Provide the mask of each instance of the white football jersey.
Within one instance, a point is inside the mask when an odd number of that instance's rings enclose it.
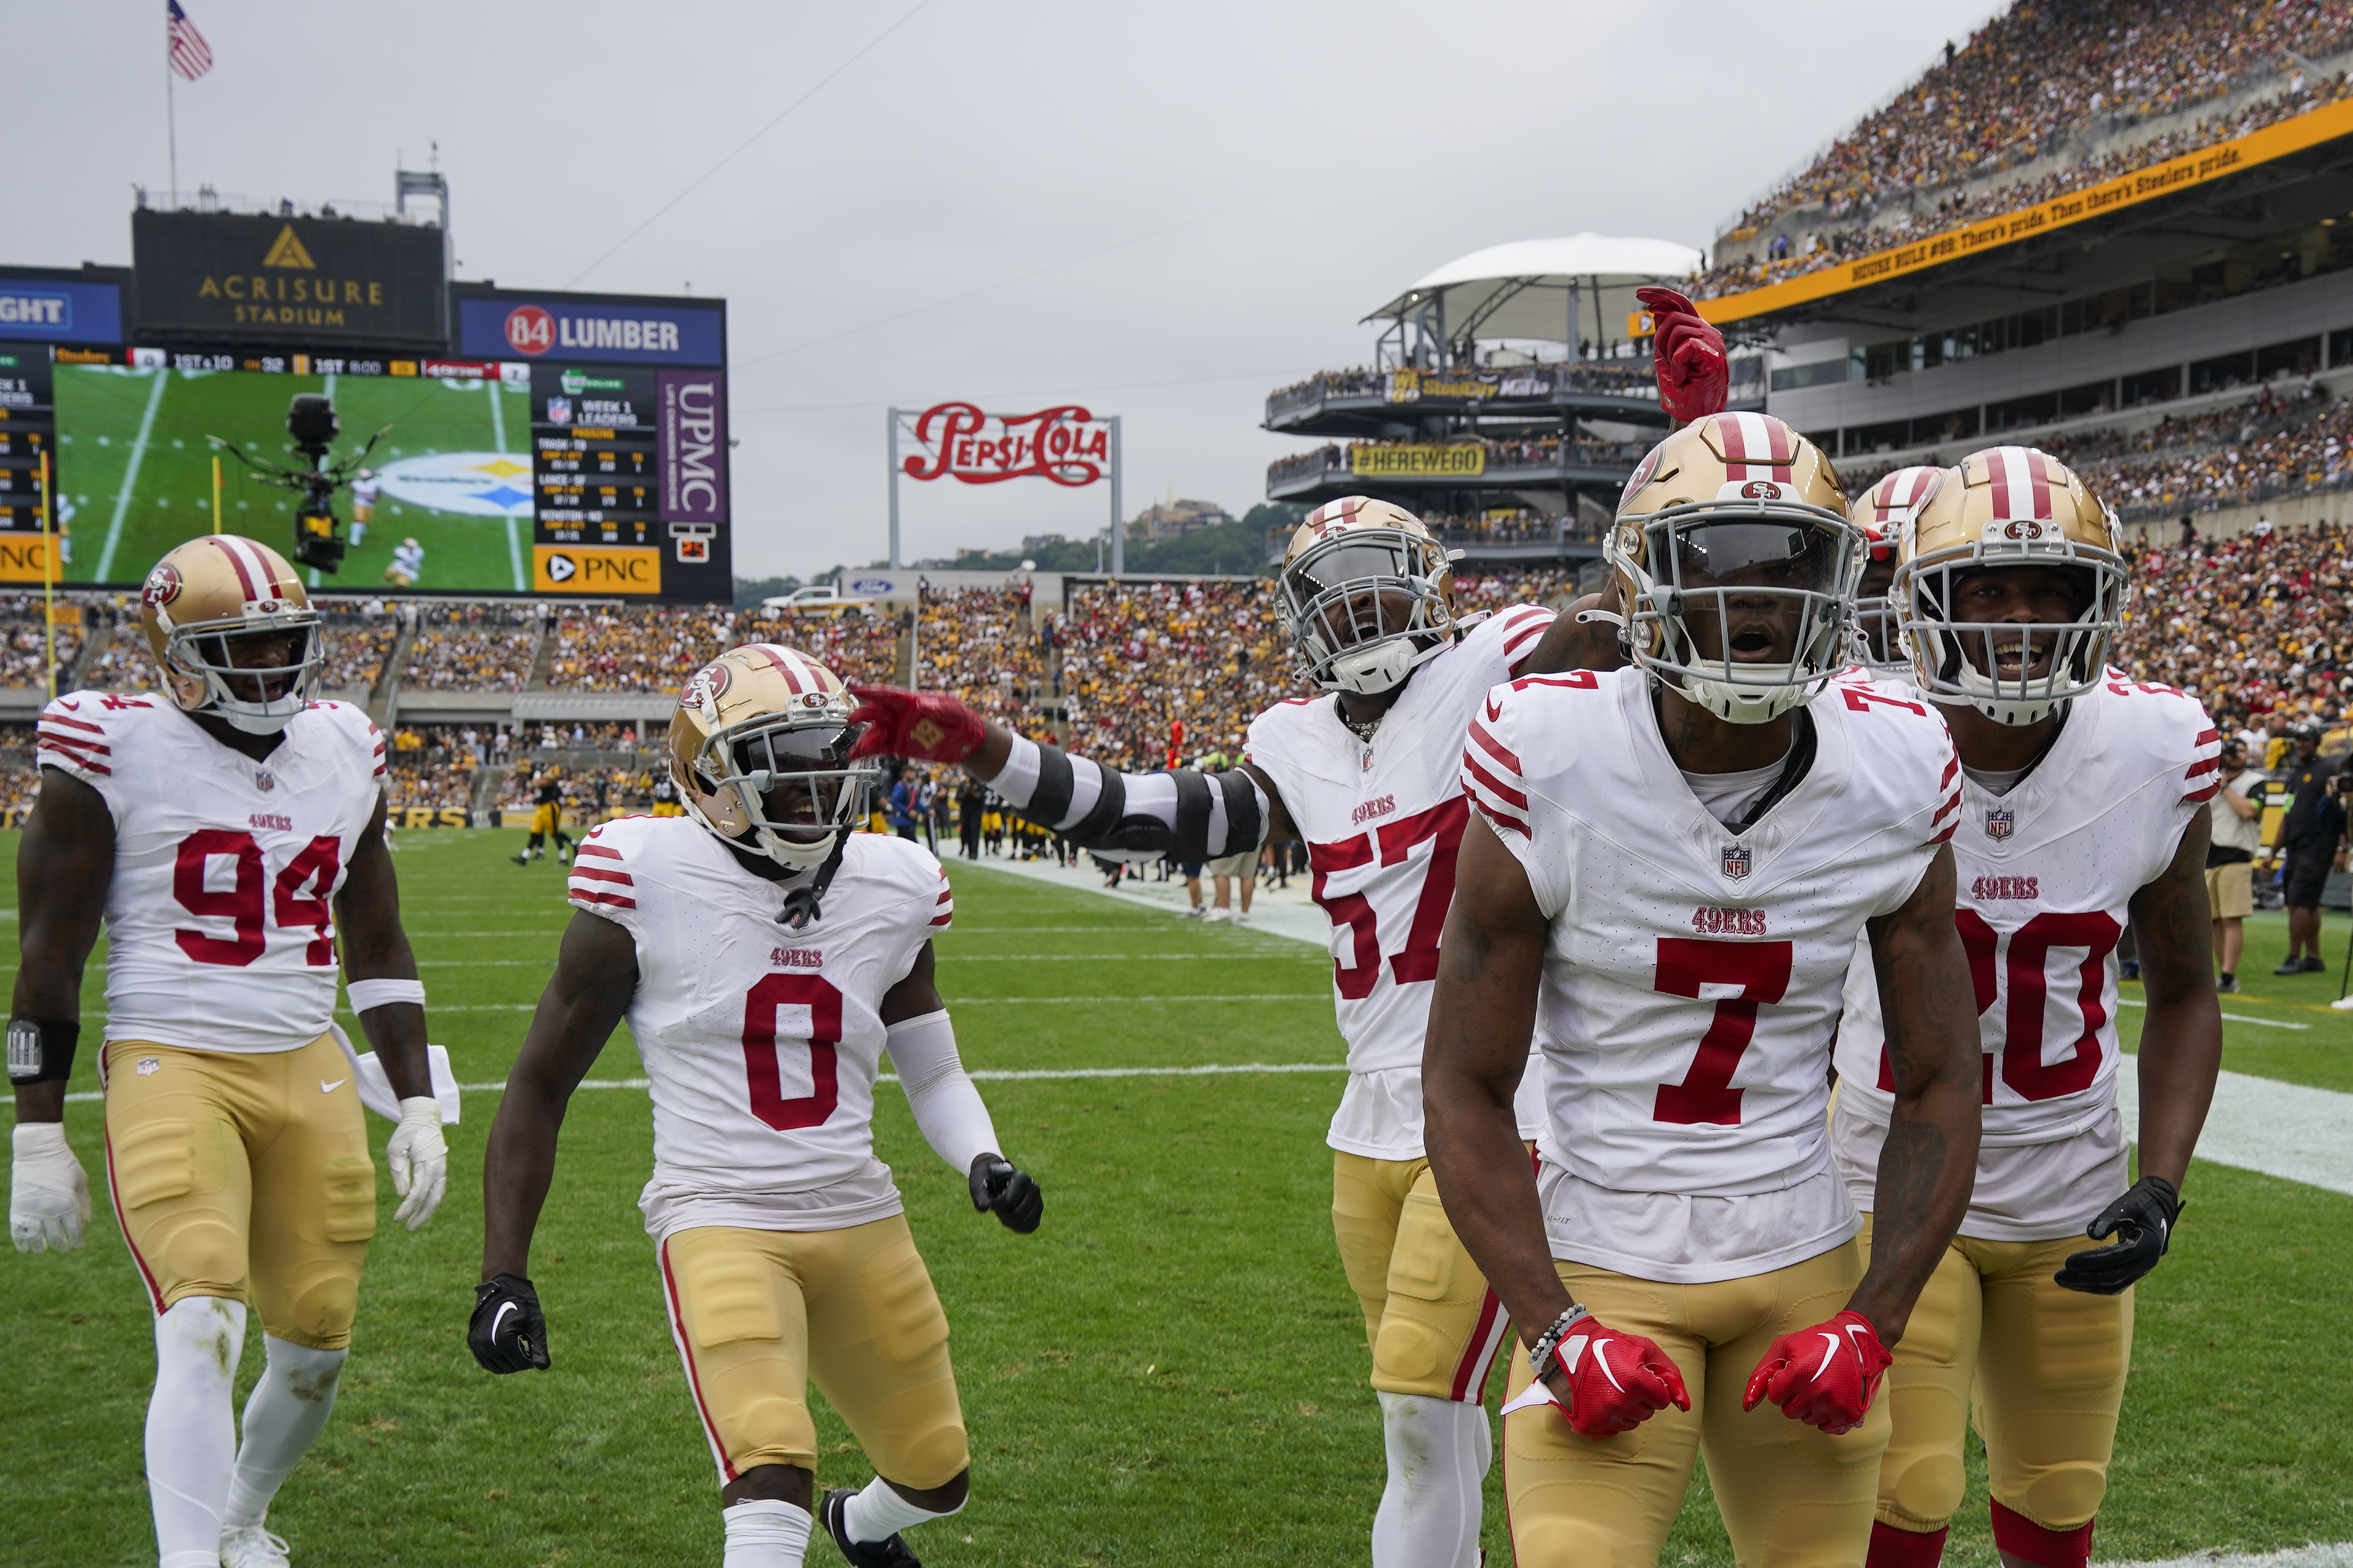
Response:
[[[1662,1279],[1699,1282],[1762,1272],[1838,1246],[1861,1224],[1830,1173],[1824,1103],[1843,979],[1864,922],[1902,907],[1915,889],[1956,819],[1957,764],[1943,721],[1925,706],[1833,685],[1809,704],[1814,756],[1799,782],[1742,834],[1725,827],[1694,796],[1661,738],[1649,675],[1632,668],[1526,678],[1490,692],[1471,730],[1462,772],[1474,804],[1525,868],[1538,906],[1551,921],[1538,1007],[1549,1101],[1538,1152],[1583,1188],[1546,1205],[1556,1255]],[[1788,1204],[1715,1204],[1794,1194]]]
[[[1471,628],[1457,644],[1421,665],[1368,742],[1341,722],[1333,694],[1287,700],[1260,714],[1249,729],[1245,757],[1271,778],[1310,854],[1313,898],[1331,920],[1336,1019],[1347,1047],[1350,1084],[1327,1141],[1336,1149],[1371,1158],[1416,1159],[1423,1154],[1419,1073],[1441,932],[1453,896],[1455,862],[1468,810],[1459,777],[1465,731],[1482,696],[1532,653],[1555,617],[1551,610],[1524,604],[1500,611]],[[1533,1069],[1523,1079],[1524,1133],[1533,1134],[1538,1104]]]
[[[2197,698],[2110,672],[2104,685],[2073,702],[2048,754],[2006,795],[1993,795],[1965,777],[1955,848],[1957,922],[1970,964],[1984,1054],[1982,1150],[1978,1184],[1961,1233],[1991,1240],[2037,1240],[2073,1235],[2127,1185],[2126,1146],[2116,1099],[2118,946],[2133,896],[2169,865],[2184,831],[2218,789],[2219,734]],[[1832,1136],[1841,1173],[1857,1205],[1868,1210],[1894,1096],[1875,973],[1867,947],[1858,947],[1848,979],[1837,1056],[1841,1084]]]
[[[886,994],[910,973],[923,944],[952,921],[953,901],[940,863],[918,845],[889,836],[852,833],[817,921],[797,932],[779,921],[788,886],[754,875],[691,817],[625,817],[599,826],[581,842],[568,882],[572,905],[620,924],[635,940],[639,980],[627,1016],[651,1088],[655,1170],[640,1204],[655,1236],[698,1224],[796,1229],[841,1228],[902,1212],[898,1191],[871,1147],[873,1094],[887,1033],[880,1013]]]
[[[317,701],[295,717],[269,757],[257,762],[215,740],[163,694],[117,695],[84,689],[50,701],[37,720],[37,760],[92,785],[105,800],[115,826],[115,862],[105,909],[109,937],[106,1038],[148,1041],[191,1049],[259,1053],[295,1049],[327,1033],[332,1020],[339,969],[332,901],[377,805],[385,774],[384,739],[359,708]]]

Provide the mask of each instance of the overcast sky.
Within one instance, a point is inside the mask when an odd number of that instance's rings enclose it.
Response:
[[[389,200],[396,156],[419,168],[438,141],[461,277],[521,287],[724,295],[730,307],[738,574],[803,574],[881,557],[886,542],[885,409],[963,397],[1013,413],[1064,399],[1124,416],[1127,510],[1174,493],[1242,510],[1262,498],[1265,464],[1302,445],[1259,429],[1266,393],[1317,369],[1366,363],[1374,335],[1357,319],[1438,265],[1493,243],[1591,230],[1704,244],[1721,221],[1996,9],[1985,0],[1828,0],[1766,14],[1752,4],[1217,3],[1131,6],[1051,0],[636,5],[422,0],[368,5],[183,0],[217,62],[207,78],[178,88],[179,184],[252,196]],[[35,132],[6,167],[0,264],[128,263],[132,185],[167,185],[163,0],[80,0],[11,9],[11,118]],[[994,487],[904,484],[907,558],[1100,527],[1109,498],[1028,480]],[[813,87],[814,94],[640,233],[632,232]]]

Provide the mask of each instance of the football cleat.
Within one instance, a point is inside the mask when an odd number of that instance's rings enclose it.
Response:
[[[827,1489],[820,1502],[820,1520],[846,1562],[853,1568],[921,1568],[921,1562],[907,1547],[897,1531],[878,1542],[855,1542],[848,1535],[847,1505],[858,1493],[850,1488]]]
[[[217,1549],[222,1568],[289,1568],[288,1542],[258,1524],[223,1530]]]

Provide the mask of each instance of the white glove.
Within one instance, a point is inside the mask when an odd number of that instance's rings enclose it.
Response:
[[[68,1146],[61,1122],[19,1122],[14,1128],[9,1219],[12,1240],[19,1252],[74,1249],[84,1245],[85,1227],[93,1211],[84,1169]]]
[[[448,1154],[438,1101],[428,1095],[401,1099],[399,1122],[387,1142],[386,1157],[396,1192],[405,1199],[394,1215],[413,1233],[434,1214],[446,1191],[448,1173]]]

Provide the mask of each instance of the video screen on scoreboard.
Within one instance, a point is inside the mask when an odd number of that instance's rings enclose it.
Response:
[[[338,588],[413,587],[527,592],[534,521],[529,384],[504,384],[494,374],[447,378],[385,374],[382,362],[362,361],[362,374],[337,359],[287,356],[282,373],[119,364],[57,364],[53,369],[58,450],[57,516],[73,539],[65,581],[135,581],[161,554],[196,533],[212,531],[214,436],[271,463],[303,467],[284,428],[290,399],[297,393],[325,393],[342,422],[332,459],[353,452],[384,429],[356,485],[338,496],[336,509],[354,539],[339,571],[322,583]],[[222,526],[290,552],[299,492],[266,484],[246,465],[222,453]]]
[[[214,457],[219,453],[222,524],[291,553],[299,491],[272,485],[212,442],[217,437],[269,463],[303,468],[284,426],[290,398],[300,393],[326,394],[341,421],[329,459],[339,462],[377,437],[354,484],[334,500],[351,545],[337,573],[310,574],[320,587],[350,591],[600,594],[725,597],[727,560],[712,524],[662,521],[659,374],[638,368],[353,356],[117,351],[111,363],[56,363],[51,369],[56,453],[55,519],[68,537],[62,581],[136,582],[164,551],[213,527]]]

